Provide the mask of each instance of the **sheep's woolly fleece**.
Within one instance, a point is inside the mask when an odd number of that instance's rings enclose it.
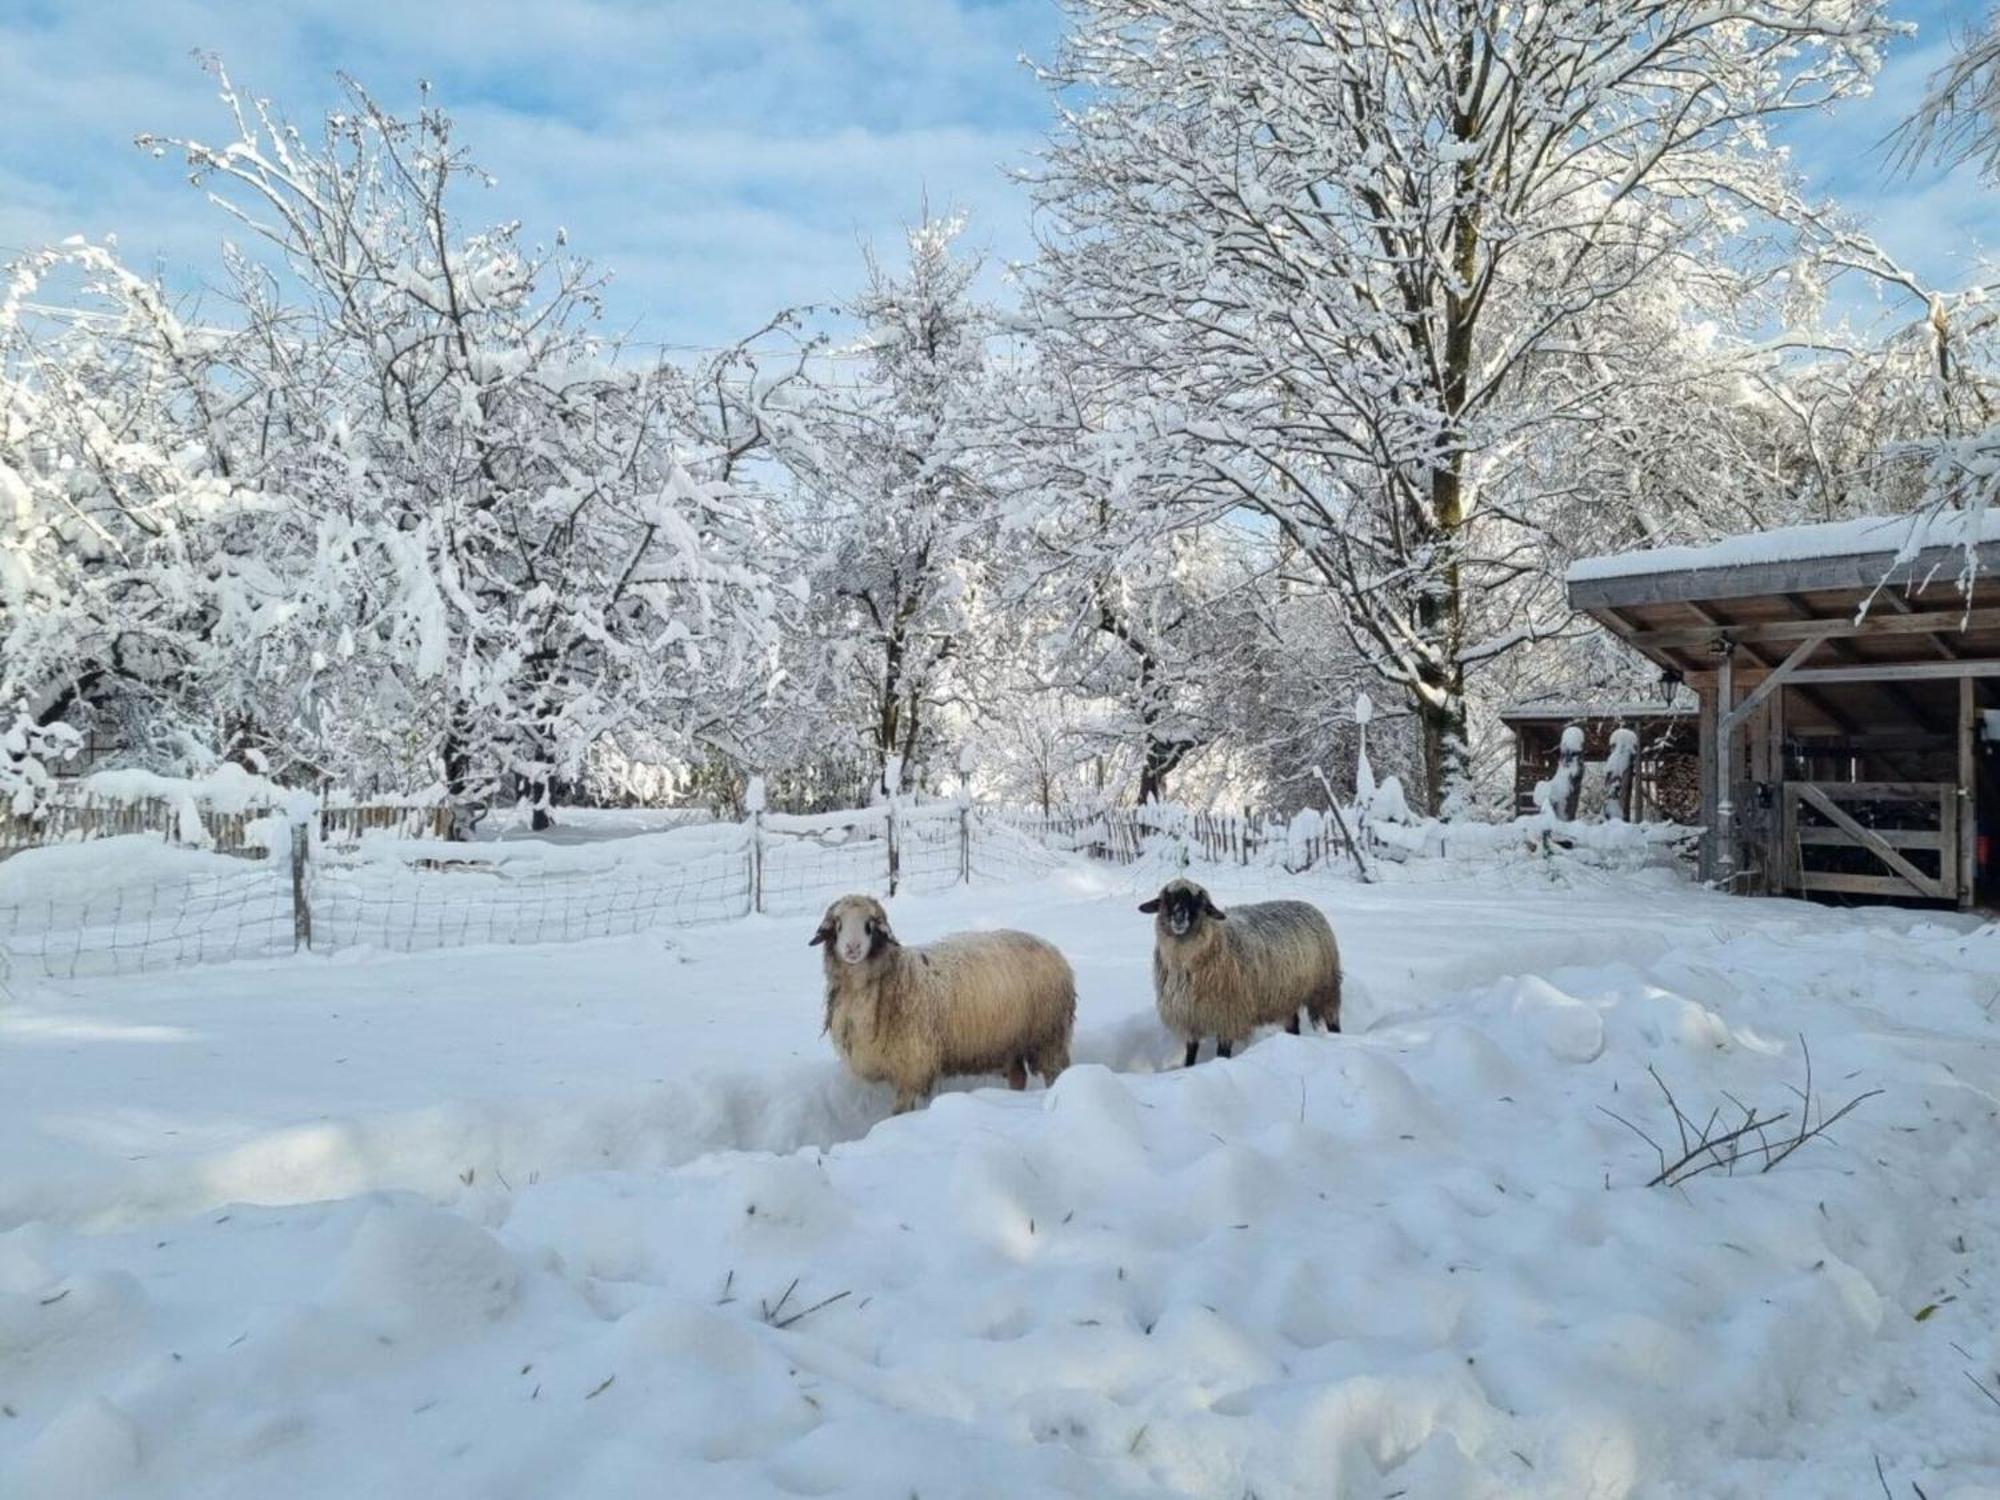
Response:
[[[1266,1037],[1232,1061],[1153,1072],[1179,1049],[1150,1015],[1150,924],[1087,877],[896,905],[897,928],[914,941],[981,921],[1043,932],[1072,954],[1083,990],[1076,1066],[1050,1091],[974,1087],[882,1124],[888,1097],[847,1081],[817,1032],[816,956],[788,926],[753,921],[676,938],[534,951],[272,964],[15,992],[0,1037],[23,1076],[0,1100],[0,1494],[15,1497],[921,1496],[1790,1497],[2000,1494],[1999,934],[1956,919],[1719,899],[1654,879],[1489,871],[1457,882],[1215,887],[1223,900],[1306,893],[1331,913],[1353,976],[1346,1037]],[[1649,1189],[1654,1155],[1605,1110],[1671,1137],[1649,1066],[1701,1111],[1729,1096],[1785,1108],[1804,1032],[1826,1098],[1886,1091],[1775,1171]]]

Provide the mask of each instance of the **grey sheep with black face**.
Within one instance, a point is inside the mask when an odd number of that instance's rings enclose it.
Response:
[[[1217,1056],[1227,1057],[1261,1025],[1282,1024],[1293,1034],[1300,1032],[1300,1010],[1330,1031],[1338,1032],[1342,978],[1337,943],[1325,915],[1309,903],[1291,900],[1240,904],[1223,911],[1199,883],[1178,877],[1138,909],[1155,917],[1154,975],[1156,1006],[1163,1023],[1186,1042],[1186,1065],[1193,1066],[1202,1037],[1217,1037]]]
[[[957,934],[920,947],[905,947],[895,938],[883,905],[870,895],[849,895],[832,902],[809,942],[824,948],[825,1027],[853,1073],[895,1087],[897,1114],[912,1109],[947,1075],[1005,1073],[1012,1088],[1023,1089],[1031,1069],[1050,1085],[1067,1066],[1076,1005],[1074,977],[1068,963],[1053,945],[1026,933],[1002,930]]]

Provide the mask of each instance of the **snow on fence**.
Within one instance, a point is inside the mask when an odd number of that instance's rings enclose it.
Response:
[[[206,847],[189,848],[158,837],[122,837],[112,845],[68,842],[0,867],[0,950],[20,970],[58,978],[147,971],[238,959],[363,948],[407,952],[490,944],[536,944],[610,937],[765,913],[803,915],[845,891],[930,893],[963,884],[1031,878],[1077,856],[1129,867],[1238,866],[1297,872],[1426,857],[1506,857],[1560,846],[1626,862],[1654,857],[1686,832],[1638,825],[1568,825],[1537,818],[1497,825],[1371,822],[1361,826],[1358,854],[1337,818],[1308,810],[1288,820],[1161,807],[1056,809],[1047,813],[901,798],[871,809],[807,816],[754,812],[738,823],[715,822],[579,845],[532,840],[469,843],[410,836],[411,822],[382,814],[378,830],[357,839],[317,808],[246,831],[239,846],[259,857],[230,857],[210,822]]]
[[[0,803],[0,862],[27,849],[143,833],[236,856],[263,854],[262,829],[272,817],[288,817],[289,798],[263,795],[239,800],[204,797],[198,790],[166,791],[151,795],[125,795],[86,783],[46,798],[30,813],[19,815]],[[433,802],[382,801],[361,803],[325,803],[315,810],[323,841],[354,844],[371,833],[392,832],[402,836],[444,838],[450,830],[451,809]],[[167,778],[147,778],[165,784]]]

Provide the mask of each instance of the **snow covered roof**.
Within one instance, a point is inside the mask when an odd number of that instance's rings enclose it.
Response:
[[[1927,551],[1965,547],[1969,539],[1977,544],[2000,543],[2000,510],[1872,517],[1741,534],[1702,546],[1679,546],[1614,554],[1580,560],[1569,568],[1565,580],[1572,585],[1616,578],[1705,572],[1767,564],[1859,557],[1907,561]]]
[[[1664,704],[1654,701],[1617,703],[1537,702],[1509,705],[1501,709],[1498,716],[1504,722],[1519,720],[1564,721],[1592,721],[1673,718],[1692,718],[1698,714],[1698,707],[1691,704]]]

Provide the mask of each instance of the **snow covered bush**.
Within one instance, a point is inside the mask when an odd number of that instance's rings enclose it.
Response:
[[[52,765],[73,754],[81,739],[72,727],[62,724],[38,725],[26,711],[17,711],[10,727],[0,735],[0,803],[16,818],[32,817],[53,785]]]

